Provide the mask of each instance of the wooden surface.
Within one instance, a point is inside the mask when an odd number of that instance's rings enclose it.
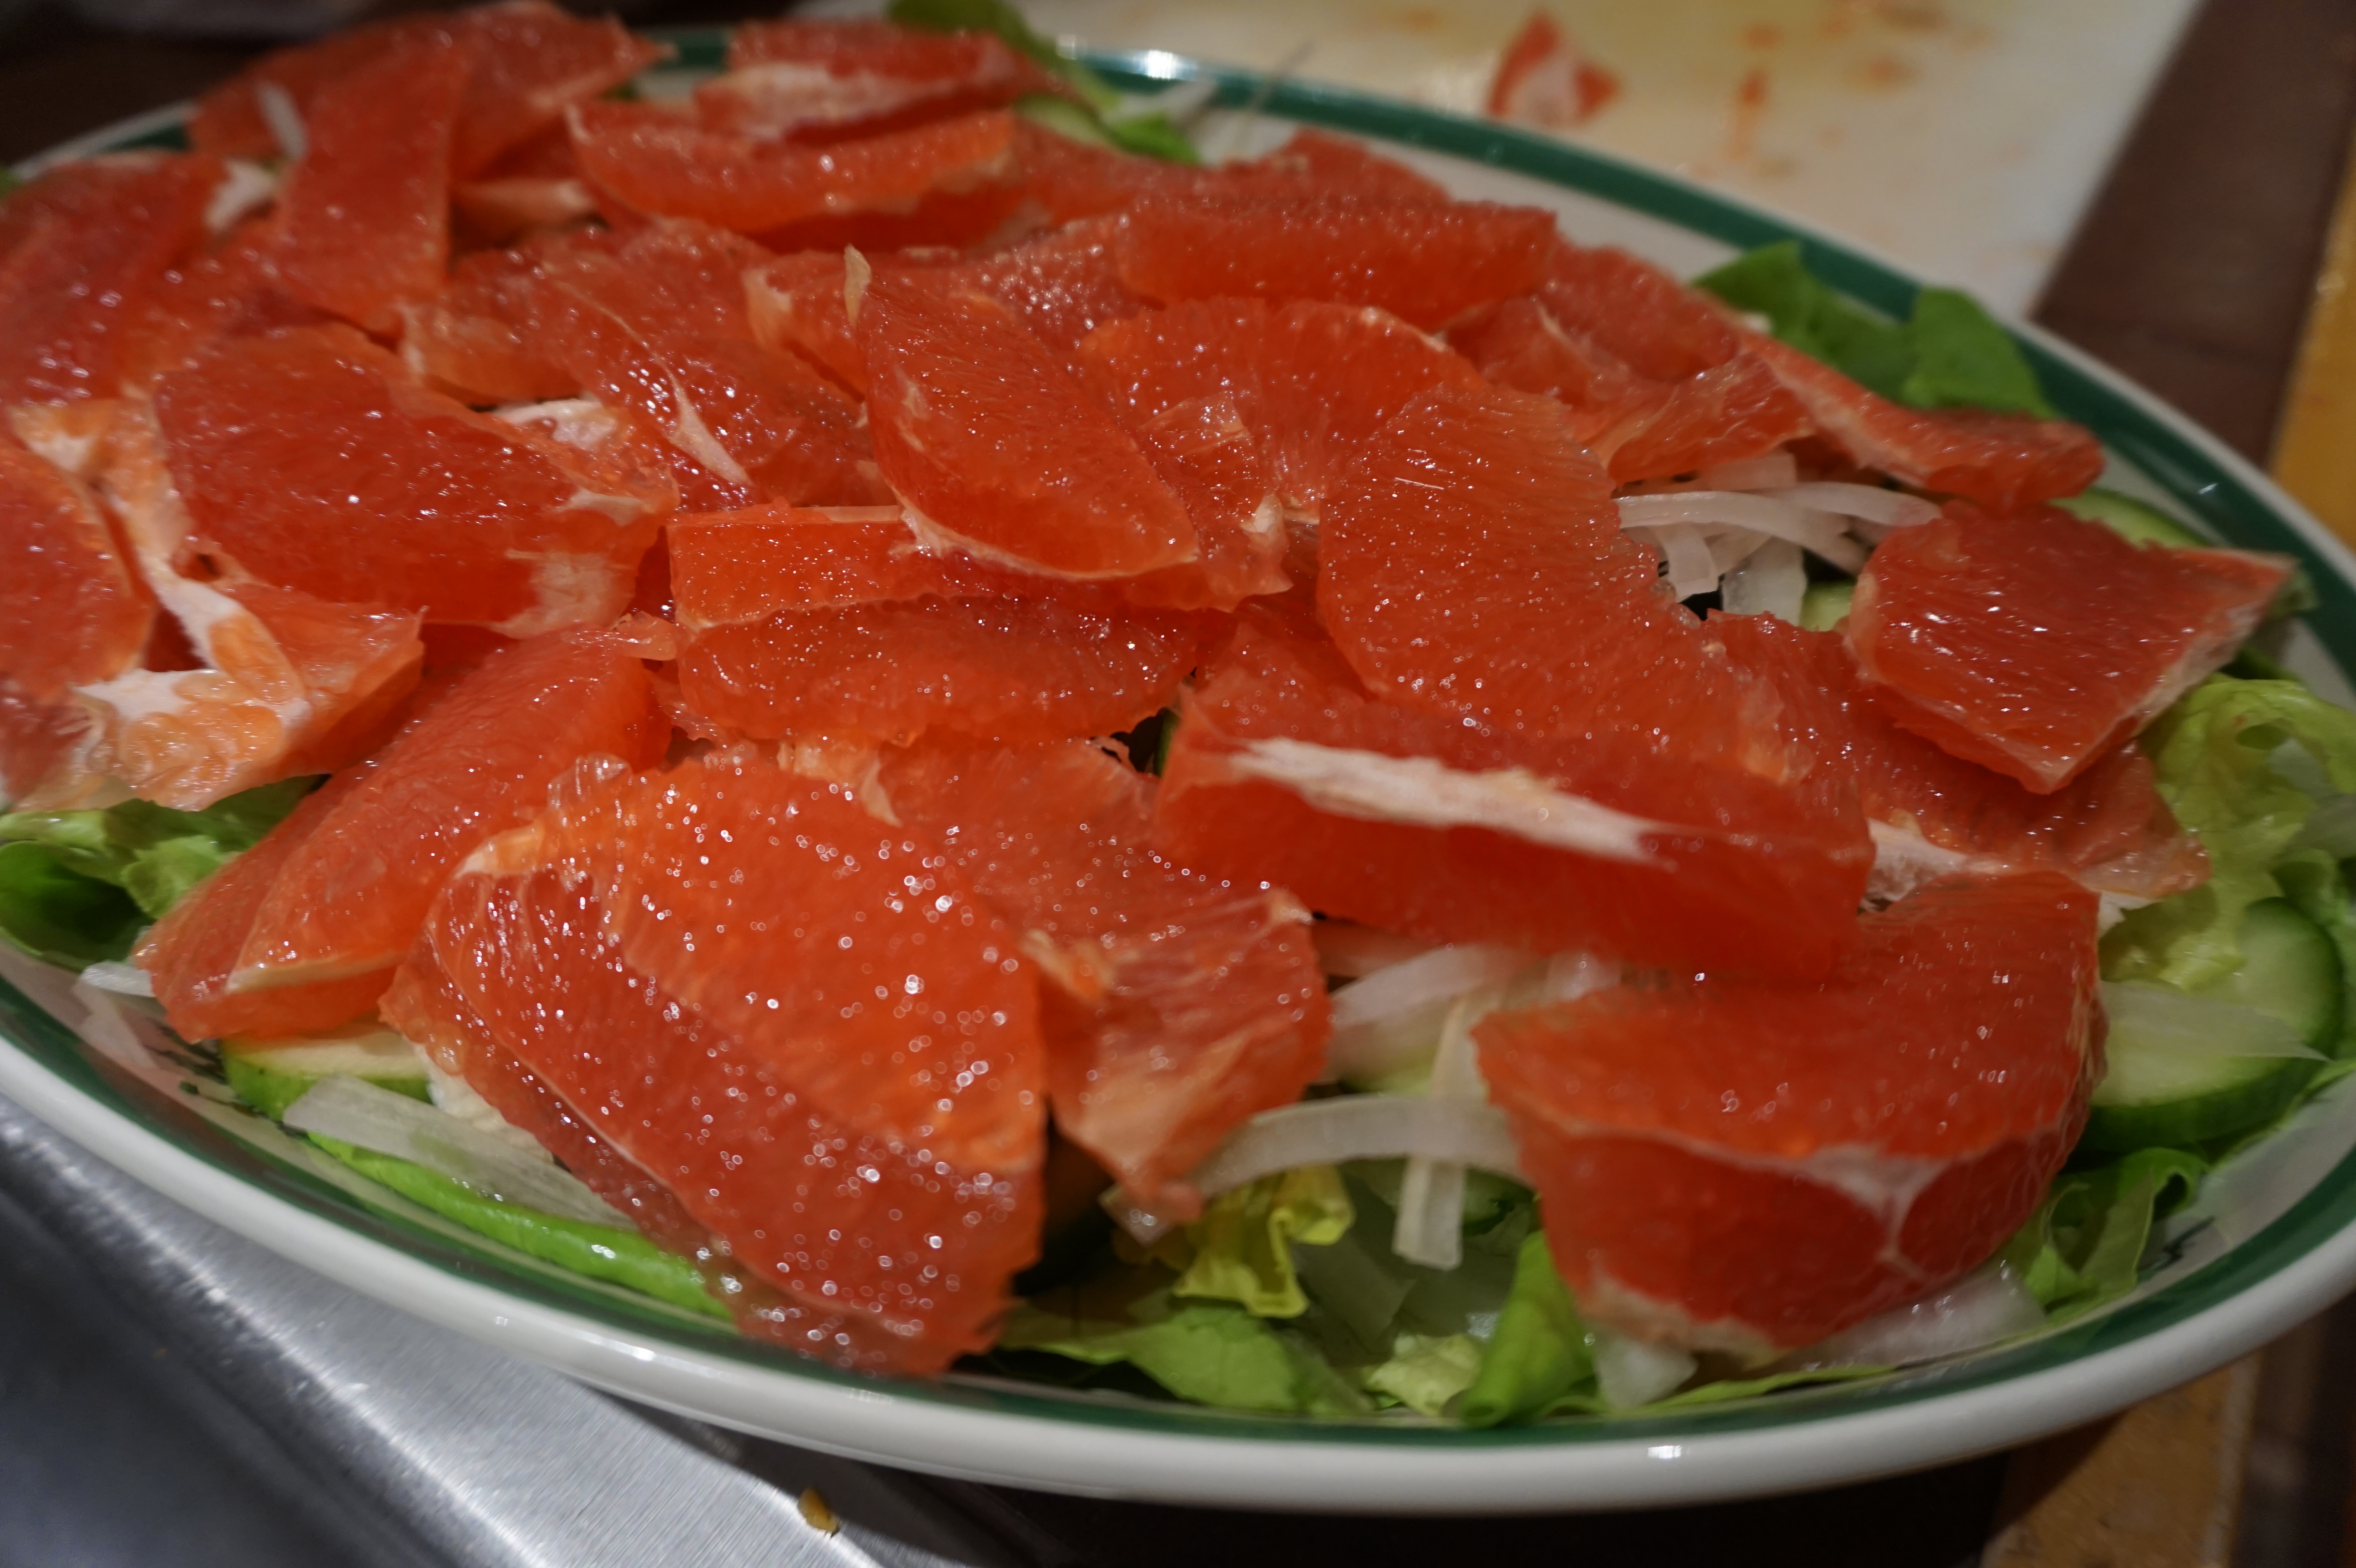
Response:
[[[1829,1492],[1709,1509],[1575,1519],[1385,1522],[1141,1508],[940,1483],[945,1504],[995,1519],[1028,1559],[1046,1563],[1352,1561],[1360,1563],[1574,1560],[1592,1565],[1730,1563],[1985,1568],[2322,1568],[2343,1562],[2356,1385],[2356,1317],[2346,1307],[2288,1337],[2266,1356],[2198,1381],[2110,1422],[1999,1458]],[[2310,301],[2356,115],[2356,0],[2210,0],[2045,296],[2038,319],[2135,377],[2255,458],[2267,453]],[[48,11],[0,36],[0,160],[12,161],[118,117],[189,94],[252,55],[251,41],[135,39],[106,34]],[[2338,283],[2327,295],[2282,442],[2286,475],[2339,515],[2356,503],[2356,407],[2339,388],[2356,387],[2356,304]],[[648,22],[713,20],[702,4],[634,15]],[[2356,216],[2344,207],[2335,280],[2356,250]]]

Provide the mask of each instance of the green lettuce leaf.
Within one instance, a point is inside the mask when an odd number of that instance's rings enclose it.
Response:
[[[2210,859],[2211,878],[2201,887],[2129,913],[2104,940],[2104,974],[2110,979],[2145,979],[2194,991],[2233,974],[2243,960],[2238,932],[2249,905],[2286,892],[2273,873],[2315,808],[2316,800],[2271,764],[2271,754],[2287,741],[2306,751],[2337,791],[2356,791],[2356,715],[2332,706],[2296,680],[2244,680],[2220,674],[2190,691],[2147,731],[2141,742],[2154,760],[2158,790],[2182,824],[2197,832]]]
[[[727,1321],[728,1308],[707,1291],[692,1260],[658,1247],[635,1231],[588,1224],[542,1213],[486,1197],[455,1180],[413,1163],[313,1134],[311,1141],[345,1164],[423,1207],[520,1252],[584,1275],[616,1283],[678,1307]]]
[[[1908,322],[1890,323],[1851,304],[1808,271],[1798,240],[1785,240],[1757,249],[1697,279],[1696,284],[1739,309],[1764,315],[1774,337],[1839,369],[1873,391],[1901,403],[1923,408],[1966,406],[2055,417],[2031,368],[2008,334],[1968,296],[1949,289],[1920,289]]]
[[[2270,871],[2286,898],[2330,937],[2340,960],[2343,995],[2340,1033],[2337,1041],[2327,1049],[2336,1059],[2356,1055],[2356,909],[2341,866],[2329,852],[2313,848],[2291,850],[2276,860]]]
[[[2008,334],[1972,298],[1954,290],[1927,287],[1919,290],[1906,331],[1914,354],[1914,363],[1901,387],[1897,400],[1917,408],[1973,407],[2051,418],[2057,417],[2024,357]]]
[[[308,778],[286,781],[235,795],[198,812],[176,810],[134,798],[103,809],[13,812],[0,816],[0,934],[37,957],[75,965],[125,957],[142,927],[166,912],[199,881],[258,840],[292,809],[316,782]]]
[[[1166,161],[1198,164],[1200,154],[1186,134],[1165,115],[1155,111],[1120,114],[1124,96],[1085,63],[1063,55],[1052,41],[1032,27],[1017,8],[1002,0],[892,0],[885,12],[887,19],[903,26],[934,31],[970,31],[992,34],[1071,87],[1084,103],[1042,97],[1024,98],[1016,104],[1017,112],[1068,137]]]
[[[1586,1329],[1569,1292],[1555,1268],[1542,1232],[1526,1236],[1516,1255],[1514,1283],[1483,1352],[1478,1372],[1458,1404],[1458,1416],[1467,1426],[1484,1427],[1538,1415],[1593,1377],[1593,1363]]]
[[[148,921],[136,905],[121,889],[80,875],[48,846],[27,841],[0,843],[0,936],[37,959],[75,968],[125,957]]]
[[[1184,1233],[1193,1252],[1173,1290],[1179,1296],[1233,1301],[1259,1317],[1298,1317],[1310,1305],[1295,1271],[1293,1244],[1332,1245],[1348,1232],[1355,1216],[1339,1173],[1333,1167],[1314,1166],[1288,1170],[1220,1195]]]
[[[1367,1390],[1395,1400],[1430,1417],[1442,1417],[1451,1401],[1472,1385],[1484,1358],[1484,1347],[1468,1333],[1437,1336],[1403,1332],[1396,1339],[1390,1359],[1363,1371],[1358,1380]]]
[[[1122,1279],[1105,1288],[1060,1291],[1011,1312],[997,1340],[997,1349],[1042,1351],[1099,1367],[1121,1362],[1135,1367],[1178,1398],[1230,1409],[1288,1413],[1342,1414],[1364,1413],[1369,1405],[1305,1339],[1230,1302],[1182,1299],[1162,1287],[1119,1299],[1133,1284]]]
[[[2001,1253],[2054,1323],[2067,1321],[2128,1293],[2136,1285],[2154,1222],[2190,1200],[2210,1166],[2198,1155],[2176,1149],[2147,1148],[2094,1169],[2065,1172],[2054,1181],[2044,1202]]]

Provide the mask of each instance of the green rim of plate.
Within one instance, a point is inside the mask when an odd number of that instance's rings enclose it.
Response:
[[[1660,1436],[1741,1433],[1899,1407],[2048,1371],[2143,1339],[2197,1316],[2286,1268],[2356,1220],[2356,1154],[2351,1154],[2271,1225],[2193,1274],[2138,1300],[2018,1346],[1883,1380],[1819,1387],[1652,1416],[1566,1419],[1477,1432],[1431,1424],[1269,1416],[1024,1390],[1000,1380],[884,1383],[895,1397],[1031,1419],[1207,1439],[1375,1445],[1456,1451],[1635,1442]],[[842,1371],[581,1281],[519,1264],[499,1252],[461,1244],[392,1209],[378,1210],[312,1172],[261,1154],[89,1054],[68,1029],[15,987],[0,980],[0,1035],[82,1094],[262,1192],[404,1253],[446,1274],[637,1337],[851,1391],[873,1391],[884,1381]],[[1221,104],[1477,162],[1590,196],[1740,248],[1797,238],[1813,270],[1855,299],[1897,317],[1909,313],[1918,284],[1881,262],[1769,215],[1618,160],[1497,124],[1338,89],[1202,66],[1144,54],[1092,54],[1083,57],[1118,88],[1149,93],[1196,76],[1217,81]],[[2356,667],[2356,587],[2244,477],[2138,403],[2031,338],[2021,343],[2057,406],[2166,490],[2175,503],[2231,544],[2289,554],[2305,564],[2319,593],[2308,624],[2341,667]],[[725,55],[724,29],[654,30],[678,47],[680,68],[717,69]],[[109,150],[186,145],[176,124],[126,137]]]

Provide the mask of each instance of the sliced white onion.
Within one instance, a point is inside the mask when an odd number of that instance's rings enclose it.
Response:
[[[1606,1329],[1590,1329],[1590,1344],[1599,1392],[1606,1405],[1619,1411],[1652,1403],[1676,1391],[1693,1375],[1699,1363],[1694,1356],[1682,1350],[1622,1336]]]
[[[235,158],[224,160],[225,176],[216,187],[207,205],[206,222],[209,232],[217,235],[224,233],[242,217],[276,198],[280,176],[260,164]]]
[[[1328,1043],[1326,1071],[1329,1076],[1357,1083],[1370,1083],[1414,1067],[1434,1053],[1452,1000],[1472,990],[1501,982],[1533,964],[1529,955],[1500,947],[1468,944],[1440,948],[1383,970],[1333,992],[1333,1032]]]
[[[1722,581],[1720,588],[1723,609],[1730,614],[1771,613],[1794,624],[1799,621],[1807,582],[1801,548],[1790,540],[1771,539]]]
[[[1811,482],[1760,490],[1760,494],[1806,508],[1858,519],[1885,528],[1912,527],[1927,522],[1939,516],[1940,507],[1924,498],[1878,486],[1836,482]]]
[[[1406,1157],[1451,1161],[1522,1179],[1517,1152],[1503,1114],[1487,1104],[1400,1095],[1355,1094],[1303,1102],[1261,1114],[1237,1130],[1190,1178],[1190,1183],[1205,1200],[1271,1174],[1305,1166]]]
[[[1666,574],[1676,595],[1682,599],[1715,591],[1720,573],[1706,536],[1690,522],[1671,521],[1630,525],[1648,528],[1667,568]]]
[[[459,1182],[486,1197],[579,1222],[629,1229],[631,1222],[595,1196],[590,1189],[552,1164],[530,1157],[432,1106],[351,1077],[326,1077],[288,1107],[282,1120],[289,1128],[323,1135],[366,1149],[410,1160]]]
[[[554,1157],[528,1131],[509,1122],[462,1077],[442,1068],[430,1053],[421,1051],[416,1053],[425,1067],[429,1094],[435,1108],[463,1124],[493,1137],[533,1159],[552,1163]]]
[[[2216,998],[2195,996],[2157,985],[2126,982],[2104,984],[2103,997],[2111,1038],[2143,1053],[2159,1052],[2188,1059],[2269,1058],[2322,1060],[2288,1022],[2255,1009]]]
[[[287,162],[299,164],[307,151],[307,131],[301,112],[289,91],[278,83],[264,80],[255,86],[255,101],[257,110]]]
[[[1529,955],[1512,949],[1487,944],[1469,944],[1434,948],[1335,990],[1332,996],[1332,1024],[1335,1032],[1384,1019],[1430,1003],[1452,998],[1474,987],[1502,981],[1535,961]]]
[[[1462,1210],[1466,1168],[1463,1163],[1415,1156],[1406,1161],[1396,1216],[1392,1250],[1403,1259],[1436,1269],[1454,1269],[1462,1260]],[[1433,1101],[1474,1104],[1486,1103],[1487,1090],[1478,1068],[1477,1049],[1472,1036],[1472,1026],[1502,1002],[1505,987],[1493,984],[1462,995],[1451,1003],[1442,1025],[1426,1093]]]
[[[152,976],[143,970],[130,964],[104,961],[86,966],[80,975],[81,982],[98,990],[114,994],[152,999],[155,996]]]
[[[1731,491],[1693,491],[1673,494],[1622,496],[1617,503],[1623,528],[1655,528],[1665,536],[1668,525],[1681,524],[1730,526],[1790,540],[1852,573],[1863,566],[1867,552],[1845,533],[1839,521],[1829,513],[1767,495]]]
[[[1997,1261],[1912,1302],[1851,1327],[1790,1358],[1785,1364],[1800,1369],[1849,1365],[1901,1365],[1965,1354],[2037,1329],[2045,1324],[2045,1313],[2011,1267]]]

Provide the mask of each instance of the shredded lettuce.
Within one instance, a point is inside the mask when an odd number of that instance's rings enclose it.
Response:
[[[1469,1334],[1427,1335],[1406,1331],[1396,1337],[1390,1359],[1365,1371],[1359,1378],[1365,1389],[1393,1400],[1428,1416],[1443,1417],[1452,1401],[1474,1382],[1486,1355],[1483,1345]]]
[[[1173,1293],[1183,1297],[1233,1301],[1261,1317],[1298,1317],[1309,1307],[1293,1263],[1293,1244],[1328,1246],[1341,1240],[1354,1223],[1354,1210],[1338,1172],[1333,1167],[1312,1166],[1283,1172],[1220,1195],[1183,1233],[1190,1252]]]
[[[364,1149],[315,1134],[310,1141],[354,1169],[434,1212],[523,1253],[588,1277],[609,1281],[691,1311],[727,1320],[728,1309],[707,1291],[692,1260],[661,1249],[634,1231],[582,1223],[490,1199],[448,1178],[406,1160]]]
[[[1484,1427],[1535,1417],[1593,1380],[1594,1364],[1586,1328],[1554,1264],[1543,1233],[1534,1232],[1523,1241],[1517,1253],[1512,1287],[1484,1349],[1478,1373],[1463,1395],[1457,1415],[1467,1426]]]
[[[2031,368],[2008,334],[1967,295],[1949,289],[1920,289],[1908,322],[1888,322],[1847,302],[1807,270],[1799,240],[1786,240],[1757,249],[1697,279],[1695,283],[1736,307],[1765,316],[1773,336],[1894,401],[1922,408],[1964,406],[2056,417]]]
[[[1180,1299],[1165,1288],[1135,1292],[1133,1278],[1119,1278],[1100,1286],[1055,1292],[1010,1314],[996,1343],[1000,1351],[1040,1351],[1099,1367],[1124,1362],[1181,1399],[1232,1409],[1285,1413],[1344,1414],[1364,1413],[1370,1402],[1348,1385],[1308,1341],[1234,1303]]]
[[[0,934],[37,957],[76,965],[124,958],[144,926],[160,916],[231,857],[254,844],[292,809],[316,781],[305,778],[273,784],[229,797],[200,812],[179,811],[134,798],[103,809],[14,812],[0,816]]]
[[[2275,766],[2272,754],[2287,741],[2306,752],[2335,791],[2356,792],[2356,715],[2334,707],[2295,680],[2246,680],[2219,674],[2188,694],[2147,730],[2142,742],[2154,760],[2158,790],[2181,823],[2197,832],[2210,859],[2211,876],[2202,886],[2128,913],[2103,943],[2105,978],[2149,980],[2195,991],[2233,974],[2243,961],[2238,932],[2250,905],[2287,892],[2274,874],[2316,807],[2316,798]]]
[[[2154,1223],[2190,1199],[2209,1168],[2208,1161],[2188,1151],[2148,1147],[2092,1170],[2066,1171],[2053,1182],[2044,1203],[2003,1250],[2002,1257],[2019,1272],[2025,1286],[2056,1324],[2079,1317],[2128,1293],[2136,1285]]]

